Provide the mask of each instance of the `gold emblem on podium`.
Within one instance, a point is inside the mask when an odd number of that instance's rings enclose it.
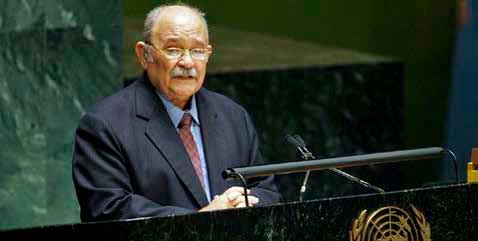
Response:
[[[411,205],[410,207],[411,215],[403,209],[393,206],[389,206],[378,209],[369,214],[368,215],[367,210],[362,211],[358,217],[353,222],[351,231],[349,233],[349,241],[431,241],[430,232],[430,225],[426,220],[422,212]]]

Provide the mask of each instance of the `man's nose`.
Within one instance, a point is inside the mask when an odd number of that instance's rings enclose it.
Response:
[[[180,60],[179,63],[182,67],[188,68],[188,69],[193,67],[194,65],[194,63],[189,51],[186,51]]]

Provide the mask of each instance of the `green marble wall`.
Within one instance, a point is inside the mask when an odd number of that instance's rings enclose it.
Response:
[[[79,221],[79,212],[71,179],[71,155],[74,132],[81,114],[100,97],[112,92],[115,86],[120,86],[121,64],[120,56],[122,23],[121,12],[121,2],[117,0],[81,0],[1,0],[0,6],[0,229],[73,222]]]

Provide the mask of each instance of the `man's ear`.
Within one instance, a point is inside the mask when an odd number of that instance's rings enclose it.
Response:
[[[135,50],[137,58],[143,69],[146,69],[148,65],[148,63],[152,63],[153,61],[153,59],[148,49],[148,46],[142,41],[138,41],[135,46]]]
[[[212,46],[210,45],[208,45],[207,48],[210,55],[212,54]]]
[[[212,47],[213,46],[209,45],[208,44],[207,49],[209,53],[209,57],[212,55]],[[209,58],[207,59],[209,60]]]

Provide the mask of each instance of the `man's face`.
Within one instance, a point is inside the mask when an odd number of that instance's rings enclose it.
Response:
[[[152,63],[148,63],[146,68],[149,77],[153,85],[158,89],[175,104],[182,108],[187,101],[200,89],[204,81],[206,70],[207,60],[199,60],[195,59],[188,53],[184,54],[180,59],[169,59],[159,51],[150,46],[147,46],[153,59]],[[199,48],[204,49],[212,49],[208,42],[208,36],[205,24],[200,17],[191,11],[178,8],[169,9],[168,7],[160,17],[152,29],[151,42],[157,49],[164,50],[171,48],[187,49],[188,50]],[[174,76],[173,72],[177,72],[178,69],[187,70],[196,69],[196,76],[187,75],[189,76]]]

